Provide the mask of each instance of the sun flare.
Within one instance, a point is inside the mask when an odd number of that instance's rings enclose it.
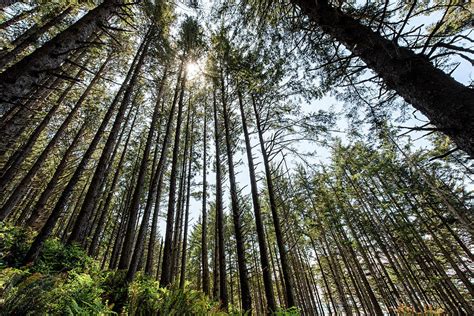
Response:
[[[193,79],[197,77],[200,73],[201,72],[199,64],[196,62],[188,62],[186,66],[186,73],[187,71],[188,78]]]

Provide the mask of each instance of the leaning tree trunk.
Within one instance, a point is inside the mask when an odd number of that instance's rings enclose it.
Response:
[[[160,85],[158,94],[146,143],[137,180],[137,184],[129,210],[129,214],[134,214],[138,212],[140,199],[142,192],[143,185],[141,185],[145,180],[146,173],[148,169],[149,158],[155,131],[160,114],[160,110],[159,106],[167,76],[167,69],[165,69]],[[136,240],[132,258],[127,275],[127,281],[132,281],[137,270],[138,266],[139,258],[144,248],[145,237],[148,229],[150,214],[151,216],[151,207],[147,207],[143,213],[142,222]]]
[[[292,285],[290,267],[288,260],[286,248],[280,221],[280,217],[278,213],[270,165],[268,154],[265,147],[265,143],[263,137],[263,130],[261,124],[260,116],[258,112],[254,96],[252,96],[252,100],[256,121],[258,136],[263,159],[266,177],[266,181],[268,192],[270,208],[272,216],[278,249],[280,254],[280,258],[283,274],[287,304],[288,308],[295,306],[295,302]]]
[[[29,10],[25,11],[22,12],[8,20],[0,24],[0,30],[3,30],[13,25],[22,20],[29,15],[32,14],[37,11],[40,7],[38,4],[37,6],[36,6]]]
[[[112,116],[116,109],[117,104],[113,103],[109,108],[106,113],[86,152],[83,154],[82,158],[73,175],[63,190],[50,215],[46,223],[36,237],[26,255],[23,261],[26,264],[35,260],[39,253],[45,240],[49,237],[55,225],[62,214],[67,204],[69,199],[73,192],[76,185],[85,171],[91,157],[98,145]],[[135,68],[136,60],[139,54],[138,52],[135,59],[133,62],[121,87],[117,93],[118,96],[125,90]]]
[[[21,106],[22,101],[31,93],[34,88],[50,75],[51,71],[58,69],[69,57],[76,50],[81,49],[91,36],[101,25],[105,25],[110,16],[123,4],[123,0],[105,0],[102,4],[89,12],[78,21],[60,33],[41,47],[32,53],[10,67],[0,74],[0,112],[5,112],[5,109],[15,106]],[[17,126],[7,126],[5,131],[2,132],[3,137],[0,141],[0,152],[4,152],[6,146],[9,142],[8,136],[16,131]],[[28,124],[26,116],[20,125],[22,126]]]
[[[241,211],[238,204],[237,186],[236,185],[232,148],[229,113],[225,92],[224,77],[223,71],[221,68],[220,80],[222,105],[224,124],[228,169],[233,220],[234,226],[234,231],[236,242],[237,257],[239,273],[240,286],[242,306],[244,312],[251,311],[252,305],[251,301],[250,288],[248,281],[247,269],[245,255],[244,239],[242,230],[241,215]]]
[[[19,41],[15,40],[13,44],[15,45],[13,49],[9,51],[4,55],[0,57],[0,69],[1,69],[8,65],[20,56],[27,48],[36,43],[39,38],[50,29],[61,22],[72,10],[72,6],[69,6],[59,14],[54,16],[42,26],[35,29],[30,34],[26,34],[25,37],[21,36],[18,40]]]
[[[49,154],[65,132],[67,128],[72,121],[95,85],[98,81],[106,67],[110,59],[108,57],[98,71],[85,90],[79,98],[74,107],[63,122],[53,137],[37,159],[26,175],[25,175],[16,189],[5,203],[0,210],[0,221],[6,218],[11,212],[28,188],[32,180],[46,159]]]
[[[105,182],[105,176],[109,160],[116,143],[121,126],[125,116],[126,111],[130,103],[134,88],[139,76],[147,54],[147,50],[150,44],[150,38],[146,37],[143,41],[140,56],[138,60],[132,76],[128,84],[126,89],[113,125],[99,159],[92,179],[85,197],[85,201],[78,215],[67,243],[77,242],[82,244],[86,237],[86,233],[87,223],[99,197]],[[115,107],[115,105],[118,101],[120,94],[118,92],[111,107]]]
[[[271,313],[276,311],[276,304],[273,289],[273,285],[271,275],[271,269],[268,257],[267,241],[265,236],[264,225],[261,212],[261,208],[258,194],[259,194],[258,190],[254,164],[253,161],[252,149],[245,115],[241,91],[237,89],[241,118],[245,141],[251,189],[252,199],[255,218],[257,235],[259,248],[260,260],[266,299],[268,307],[268,312]]]
[[[338,9],[331,7],[326,0],[291,0],[313,22],[320,26],[323,31],[341,43],[355,55],[365,62],[369,68],[378,74],[384,81],[388,88],[394,90],[409,103],[426,116],[437,129],[450,137],[457,146],[474,158],[474,90],[461,84],[429,62],[426,56],[417,54],[406,48],[399,46],[396,42],[384,38],[369,27],[362,24],[352,17]]]

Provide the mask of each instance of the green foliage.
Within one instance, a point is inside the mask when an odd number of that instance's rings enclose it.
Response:
[[[300,312],[298,308],[296,307],[290,307],[292,308],[285,309],[281,308],[276,311],[275,314],[275,315],[280,316],[296,316],[300,315]]]
[[[74,269],[81,270],[85,270],[90,268],[93,262],[91,258],[87,256],[83,249],[76,245],[64,245],[59,239],[48,239],[45,243],[42,253],[32,268],[33,271],[47,274],[51,273],[68,271]]]
[[[115,314],[111,308],[117,304],[124,304],[123,311],[129,315],[148,315],[152,314],[169,315],[225,315],[219,309],[218,303],[212,301],[201,292],[190,288],[187,283],[184,289],[170,289],[160,288],[158,282],[145,276],[139,275],[133,283],[126,285],[124,271],[100,271],[97,263],[85,254],[83,250],[76,245],[64,245],[57,239],[49,239],[45,244],[43,251],[38,259],[32,266],[19,268],[13,267],[22,257],[28,248],[31,238],[30,233],[17,227],[3,225],[0,233],[2,257],[0,272],[0,315],[100,315]],[[17,254],[19,259],[12,260]]]
[[[31,234],[25,229],[10,225],[5,224],[2,222],[0,222],[0,268],[7,266],[19,266],[21,260],[26,253],[28,249],[29,243],[31,242],[32,238]]]
[[[128,312],[132,315],[148,315],[152,314],[167,315],[215,315],[219,314],[218,304],[209,300],[202,292],[191,289],[186,285],[184,289],[172,289],[160,288],[158,282],[144,277],[139,277],[129,286],[129,297]]]

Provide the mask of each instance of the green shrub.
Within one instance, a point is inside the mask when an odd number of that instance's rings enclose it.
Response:
[[[23,258],[27,251],[32,240],[32,233],[27,229],[21,228],[14,226],[5,224],[2,222],[0,222],[0,268],[9,266],[10,267],[19,267]]]
[[[76,245],[64,245],[59,239],[53,238],[55,239],[48,239],[45,243],[39,257],[38,258],[32,268],[32,271],[50,274],[55,273],[69,271],[74,269],[79,270],[89,270],[93,264],[93,260],[85,253],[83,249]]]
[[[191,289],[187,286],[183,289],[174,288],[170,289],[160,288],[158,282],[143,277],[139,277],[129,286],[129,296],[127,312],[131,315],[148,315],[152,314],[167,315],[213,315],[224,314],[219,311],[218,304],[209,300],[202,292]]]

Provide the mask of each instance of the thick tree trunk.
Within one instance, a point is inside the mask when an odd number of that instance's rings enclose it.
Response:
[[[328,1],[298,0],[291,0],[305,14],[325,32],[341,43],[355,55],[365,62],[369,68],[378,74],[384,81],[388,88],[394,90],[409,103],[422,113],[442,132],[449,136],[456,145],[474,158],[474,90],[459,83],[447,74],[433,66],[427,58],[399,45],[393,41],[384,38],[380,35],[350,16],[327,4]]]
[[[80,69],[75,75],[76,81],[71,82],[64,90],[56,101],[52,108],[48,112],[29,137],[27,142],[22,146],[13,154],[12,154],[7,162],[2,169],[0,184],[0,191],[4,191],[7,185],[17,173],[20,166],[32,150],[37,140],[52,118],[69,93],[82,76],[84,70]],[[98,80],[91,80],[92,85]],[[97,74],[101,73],[100,68]]]
[[[82,47],[94,32],[102,25],[106,24],[110,16],[123,4],[123,0],[106,0],[101,4],[89,12],[78,21],[60,33],[41,47],[14,65],[10,67],[0,74],[0,102],[4,107],[7,104],[14,104],[28,95],[35,86],[48,76],[49,71],[59,68],[66,59],[76,50]]]
[[[244,312],[251,311],[252,305],[250,291],[250,287],[248,281],[248,276],[245,255],[245,251],[241,220],[241,211],[238,202],[237,188],[236,184],[233,159],[233,148],[231,138],[229,111],[227,107],[227,101],[225,93],[225,86],[223,70],[221,68],[220,81],[224,123],[226,147],[229,179],[233,221],[234,225],[234,231],[236,242],[237,257],[239,273],[242,307]]]
[[[276,311],[276,304],[273,289],[273,285],[271,275],[271,269],[268,257],[267,241],[266,241],[260,203],[258,195],[259,194],[258,190],[254,164],[253,161],[252,149],[246,120],[241,91],[237,90],[238,98],[243,129],[246,147],[251,190],[256,226],[261,266],[266,299],[268,307],[268,312],[271,313]]]
[[[8,65],[16,59],[30,46],[36,43],[39,38],[50,29],[58,24],[72,11],[72,7],[69,6],[58,15],[53,15],[51,19],[42,26],[35,29],[29,34],[21,35],[19,39],[14,41],[13,44],[15,45],[13,49],[9,51],[5,54],[0,57],[0,69],[1,69]]]

